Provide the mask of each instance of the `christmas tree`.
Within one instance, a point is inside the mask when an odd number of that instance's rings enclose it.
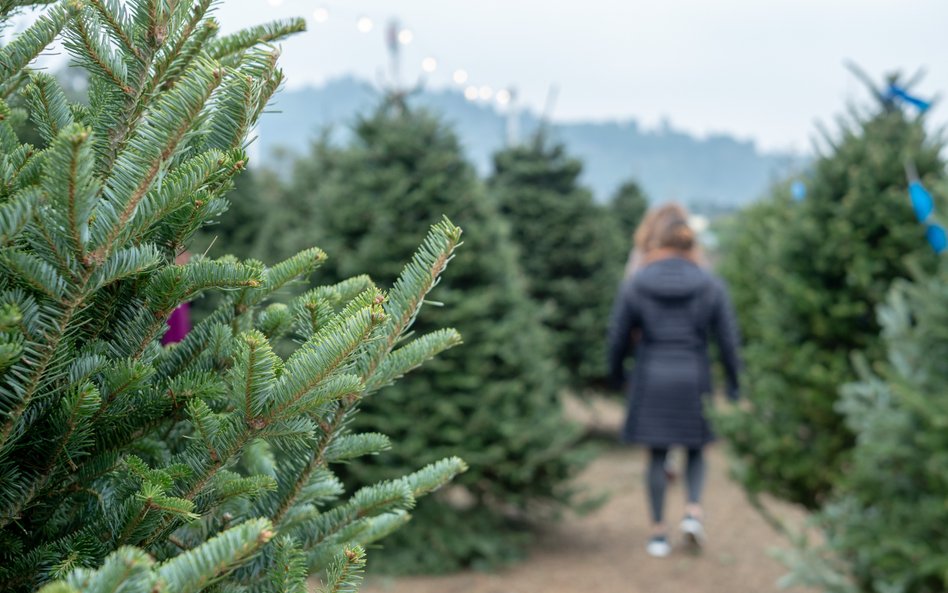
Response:
[[[629,243],[608,211],[594,202],[591,193],[579,185],[578,178],[582,171],[582,163],[568,155],[563,145],[548,142],[543,134],[538,134],[531,144],[510,147],[494,155],[494,174],[489,182],[489,189],[499,202],[502,213],[510,223],[527,278],[530,295],[540,306],[555,347],[556,360],[570,386],[580,388],[603,384],[605,376],[605,332],[613,297],[622,275],[622,267],[629,250]]]
[[[833,497],[816,518],[825,535],[824,541],[783,554],[795,571],[787,581],[841,593],[869,592],[932,593],[948,589],[948,536],[942,527],[948,522],[948,458],[948,337],[948,257],[944,260],[940,274],[911,282],[897,282],[879,313],[885,349],[884,357],[874,361],[859,357],[859,381],[844,387],[837,407],[856,438],[846,473],[841,478]]]
[[[610,213],[619,226],[624,241],[631,247],[633,236],[648,208],[648,199],[641,187],[635,180],[629,180],[620,185],[608,203]]]
[[[311,235],[339,257],[328,263],[337,279],[365,269],[381,281],[396,277],[398,261],[413,249],[403,237],[421,228],[432,213],[445,213],[466,228],[465,245],[452,264],[451,276],[431,294],[441,306],[426,309],[415,326],[422,331],[446,325],[460,329],[467,343],[388,390],[385,398],[368,401],[356,422],[359,429],[385,431],[401,446],[369,463],[350,464],[349,480],[364,484],[401,475],[406,467],[442,457],[447,450],[462,456],[471,468],[445,496],[427,498],[417,509],[413,523],[395,535],[372,561],[382,561],[384,571],[449,571],[465,565],[507,562],[519,555],[518,520],[557,506],[572,495],[570,481],[580,466],[581,450],[573,450],[578,432],[562,418],[547,337],[522,285],[510,236],[492,198],[484,193],[453,132],[434,116],[407,106],[399,95],[389,96],[375,112],[358,120],[350,144],[340,149],[318,144],[311,162],[301,162],[294,178],[305,182],[291,190],[300,199],[305,196],[322,216],[308,222]],[[314,191],[308,184],[310,167],[322,172]]]
[[[440,486],[465,467],[454,457],[347,495],[331,465],[390,447],[384,435],[351,432],[348,427],[363,398],[460,340],[456,332],[446,329],[407,338],[410,324],[460,241],[460,230],[446,220],[436,225],[387,294],[363,276],[311,289],[288,305],[267,303],[280,288],[310,275],[327,257],[319,248],[309,248],[269,268],[254,260],[192,258],[186,266],[172,263],[198,228],[223,210],[234,176],[244,168],[247,133],[282,80],[273,43],[303,27],[302,21],[277,22],[222,36],[208,12],[212,2],[73,0],[54,4],[0,51],[0,288],[0,590],[29,591],[49,582],[46,591],[305,591],[308,572],[325,568],[326,590],[350,590],[358,582],[364,546],[404,523],[417,497]],[[55,78],[26,66],[61,34],[74,63],[90,74],[88,102],[69,102]],[[225,291],[224,303],[177,345],[165,348],[158,342],[175,307],[208,291]],[[46,148],[22,144],[14,131],[29,116]],[[300,346],[285,360],[274,354],[270,341],[293,334]],[[0,2],[0,24],[28,1]],[[9,107],[6,97],[19,97],[27,109]]]
[[[944,177],[943,144],[925,133],[924,118],[910,115],[879,93],[880,101],[871,114],[853,116],[837,138],[826,137],[831,149],[811,164],[805,200],[792,202],[787,187],[779,187],[772,198],[739,218],[723,270],[733,288],[743,329],[749,337],[745,353],[748,408],[719,416],[718,427],[735,452],[740,478],[752,493],[764,491],[812,509],[819,508],[843,473],[855,437],[836,408],[839,388],[856,378],[849,357],[858,350],[873,360],[880,356],[879,326],[873,313],[894,280],[909,276],[908,262],[914,259],[924,269],[931,269],[936,260],[906,196],[905,161],[914,163],[922,179],[929,183]]]

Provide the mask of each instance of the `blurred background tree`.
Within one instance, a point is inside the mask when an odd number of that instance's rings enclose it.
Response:
[[[582,162],[569,156],[564,145],[549,141],[541,130],[530,143],[510,147],[495,154],[493,175],[488,182],[489,190],[498,201],[502,214],[509,223],[520,255],[520,263],[526,275],[529,294],[541,311],[555,348],[555,359],[566,385],[578,390],[603,385],[606,372],[604,337],[611,307],[621,276],[628,249],[619,225],[606,206],[595,203],[591,193],[580,185],[578,179],[582,171]]]
[[[648,198],[636,180],[631,179],[622,183],[613,195],[608,203],[609,210],[613,218],[618,225],[622,237],[627,248],[631,248],[633,234],[644,217],[649,205]]]
[[[464,456],[471,469],[457,486],[418,506],[408,529],[394,536],[372,562],[383,570],[445,572],[462,566],[498,564],[520,556],[525,538],[517,536],[526,520],[540,511],[544,516],[575,498],[570,482],[588,455],[577,443],[578,429],[565,421],[559,402],[554,360],[537,308],[527,296],[507,224],[466,160],[450,127],[428,112],[409,109],[396,94],[385,99],[375,112],[357,120],[351,142],[343,148],[317,143],[310,158],[298,163],[286,195],[293,196],[284,215],[304,217],[302,207],[321,213],[304,227],[285,231],[323,244],[337,256],[328,260],[327,270],[332,278],[345,278],[356,270],[366,270],[383,285],[396,276],[401,256],[412,249],[407,238],[434,213],[444,213],[465,227],[465,246],[451,265],[453,274],[430,296],[444,307],[428,307],[415,326],[420,332],[447,323],[461,331],[466,343],[452,355],[386,389],[387,398],[367,399],[355,424],[356,429],[382,431],[405,445],[368,463],[358,462],[347,467],[346,480],[357,485],[400,475],[403,467],[439,457],[444,450]]]
[[[911,261],[924,270],[931,270],[937,262],[907,199],[905,161],[910,158],[926,183],[945,179],[942,139],[927,134],[923,117],[910,116],[889,101],[881,100],[867,113],[855,113],[843,123],[838,138],[824,137],[829,149],[809,167],[805,200],[793,201],[786,185],[778,186],[772,195],[737,217],[725,242],[722,271],[734,291],[743,330],[747,336],[745,391],[751,406],[719,415],[717,425],[736,455],[739,478],[752,493],[767,492],[810,509],[819,509],[843,474],[855,437],[836,407],[840,387],[856,378],[849,356],[857,351],[874,360],[881,356],[880,328],[874,313],[894,280],[908,277]]]

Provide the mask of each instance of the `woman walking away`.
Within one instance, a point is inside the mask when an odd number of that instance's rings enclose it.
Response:
[[[681,446],[687,449],[686,483],[687,503],[685,516],[680,526],[687,542],[694,546],[702,545],[705,535],[702,520],[701,498],[705,474],[704,447],[714,439],[703,408],[712,391],[708,342],[712,336],[718,344],[727,379],[727,396],[737,400],[739,367],[738,336],[735,318],[726,288],[721,280],[703,268],[703,257],[683,207],[671,203],[649,213],[636,233],[637,266],[624,282],[614,305],[609,333],[609,354],[612,379],[616,387],[625,386],[629,402],[628,413],[622,436],[626,442],[639,443],[651,449],[647,485],[653,527],[647,550],[652,556],[667,556],[671,550],[663,515],[666,484],[665,463],[670,447]],[[626,381],[624,361],[633,349],[635,364],[631,377]]]

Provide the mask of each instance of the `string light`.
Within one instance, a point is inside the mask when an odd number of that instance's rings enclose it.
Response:
[[[511,103],[513,99],[511,91],[504,89],[495,90],[489,85],[476,86],[468,83],[470,79],[469,73],[463,68],[453,70],[451,78],[455,84],[464,87],[463,94],[468,101],[495,101],[498,106],[505,106]],[[356,19],[356,28],[359,33],[366,34],[372,32],[375,28],[375,21],[367,15],[363,14]],[[312,19],[317,24],[323,24],[329,22],[331,15],[330,10],[325,6],[319,6],[312,11]],[[440,65],[437,59],[431,55],[423,59],[420,64],[422,71],[428,74],[436,72]],[[402,28],[397,32],[396,39],[400,45],[408,45],[414,42],[414,32],[408,28]],[[271,7],[278,7],[283,5],[286,0],[266,0]]]
[[[361,16],[357,21],[356,26],[359,32],[363,33],[367,33],[371,32],[374,26],[373,22],[370,18],[366,16]]]

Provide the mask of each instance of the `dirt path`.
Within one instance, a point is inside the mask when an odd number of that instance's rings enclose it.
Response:
[[[784,543],[747,503],[740,488],[727,478],[726,461],[721,450],[710,450],[706,502],[708,544],[702,555],[693,555],[678,547],[665,559],[652,559],[643,550],[648,531],[643,478],[646,458],[641,451],[613,447],[597,459],[582,476],[582,482],[597,490],[612,493],[609,502],[598,510],[584,517],[571,517],[541,533],[528,559],[523,563],[494,574],[470,571],[443,577],[369,577],[362,593],[758,593],[778,590],[776,582],[786,571],[768,552]],[[677,483],[670,488],[666,510],[668,518],[676,524],[683,511],[684,495],[681,484]],[[792,512],[783,510],[787,518],[799,520]]]

